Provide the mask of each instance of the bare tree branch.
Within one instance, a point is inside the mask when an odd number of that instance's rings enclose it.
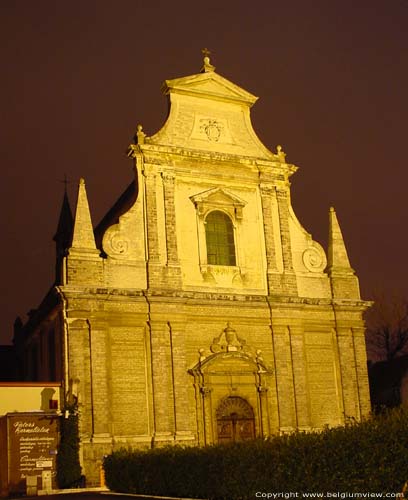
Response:
[[[365,316],[366,324],[367,328],[366,333],[366,339],[368,355],[369,359],[382,360],[391,360],[398,356],[408,353],[408,299],[396,293],[384,294],[386,293],[376,293],[374,296],[374,304],[372,308],[368,310]]]

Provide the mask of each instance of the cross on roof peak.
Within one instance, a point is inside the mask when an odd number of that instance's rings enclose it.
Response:
[[[68,174],[64,173],[64,179],[59,181],[64,184],[64,188],[66,192],[67,189],[67,186],[70,182],[67,177],[67,175]]]

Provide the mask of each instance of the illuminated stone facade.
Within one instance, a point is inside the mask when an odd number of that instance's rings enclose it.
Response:
[[[358,280],[350,265],[334,209],[329,212],[329,246],[327,254],[297,220],[290,202],[290,178],[298,168],[287,162],[281,146],[273,153],[260,142],[251,125],[250,110],[257,98],[216,73],[206,56],[202,73],[165,82],[163,89],[171,104],[168,119],[161,130],[148,138],[140,125],[128,154],[134,163],[135,179],[97,228],[93,231],[84,180],[80,180],[71,246],[64,257],[63,238],[56,237],[58,253],[57,285],[47,313],[35,323],[30,341],[53,330],[61,353],[59,371],[69,397],[78,399],[84,470],[89,482],[97,482],[102,455],[123,446],[148,447],[171,443],[200,445],[343,424],[349,419],[360,420],[370,409],[362,313],[368,304],[360,299]]]

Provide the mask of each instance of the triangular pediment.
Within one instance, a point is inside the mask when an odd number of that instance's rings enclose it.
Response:
[[[246,204],[246,202],[234,194],[223,188],[213,188],[190,197],[191,201],[196,205],[201,204],[216,206],[225,206],[244,207]]]
[[[166,94],[174,92],[198,96],[203,98],[216,99],[246,103],[251,106],[255,103],[258,98],[225,78],[214,72],[209,72],[189,76],[171,80],[166,80],[163,86],[163,90]]]

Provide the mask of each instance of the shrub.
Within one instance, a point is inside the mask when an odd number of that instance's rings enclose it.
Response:
[[[57,481],[60,488],[64,488],[78,487],[81,481],[81,468],[79,460],[79,444],[78,415],[75,407],[66,407],[68,419],[63,416],[60,419],[60,440],[57,457]]]
[[[319,433],[298,433],[226,445],[218,445],[201,448],[184,448],[175,446],[144,451],[121,450],[107,457],[104,463],[108,487],[114,491],[156,495],[233,500],[254,499],[256,492],[399,492],[408,478],[408,412],[398,409],[374,417],[363,422],[325,430]]]

